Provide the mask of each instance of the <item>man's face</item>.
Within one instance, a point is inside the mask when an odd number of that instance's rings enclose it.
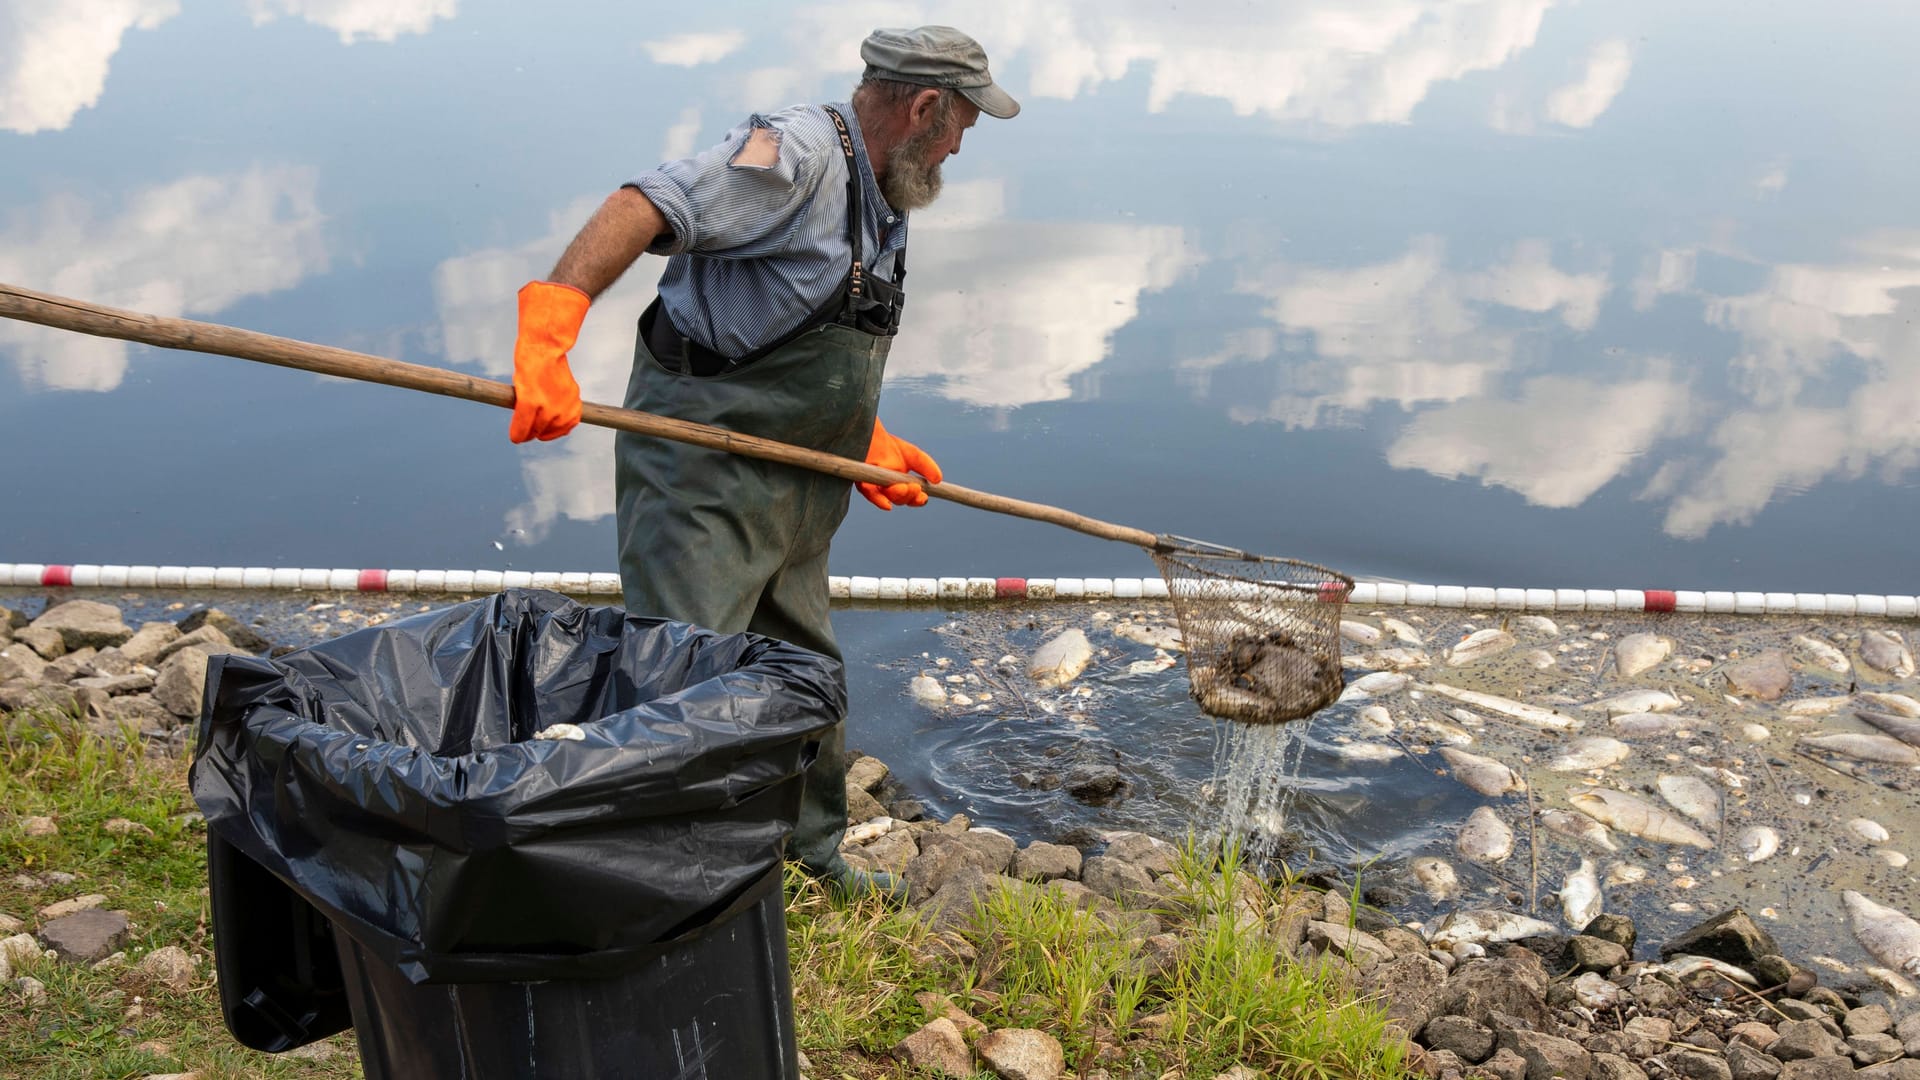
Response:
[[[954,94],[951,106],[943,118],[937,109],[927,109],[925,115],[916,119],[910,133],[890,154],[886,177],[882,185],[887,200],[897,210],[906,212],[924,207],[934,201],[942,187],[941,167],[947,157],[958,153],[966,130],[977,122],[979,109],[963,97]]]

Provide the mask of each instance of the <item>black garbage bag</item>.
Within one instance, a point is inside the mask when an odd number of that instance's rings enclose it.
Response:
[[[581,605],[553,592],[515,590],[356,632],[273,660],[228,655],[211,662],[190,786],[215,842],[230,845],[381,962],[415,983],[598,979],[629,972],[755,904],[779,881],[782,851],[819,734],[845,716],[844,678],[837,660],[753,634],[722,635],[682,624]],[[248,898],[247,908],[273,910],[275,898]]]

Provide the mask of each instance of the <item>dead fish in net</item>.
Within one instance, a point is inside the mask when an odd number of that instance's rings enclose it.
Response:
[[[1878,903],[1855,891],[1846,890],[1842,894],[1856,938],[1876,959],[1906,975],[1920,977],[1920,923],[1901,912]]]
[[[1308,716],[1337,699],[1343,686],[1337,658],[1303,647],[1290,632],[1278,630],[1261,635],[1242,635],[1231,639],[1217,667],[1198,667],[1192,671],[1194,697],[1209,715],[1253,724],[1276,723]]]

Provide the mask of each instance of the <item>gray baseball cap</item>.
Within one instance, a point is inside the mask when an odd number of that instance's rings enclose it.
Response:
[[[925,26],[912,29],[876,29],[862,43],[860,51],[869,75],[919,85],[956,90],[988,115],[1005,120],[1018,114],[1021,105],[993,81],[984,50],[976,40],[956,29],[943,26]]]

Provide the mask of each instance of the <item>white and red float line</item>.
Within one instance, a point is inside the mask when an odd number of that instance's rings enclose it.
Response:
[[[620,595],[620,581],[616,573],[575,571],[418,570],[0,563],[0,586],[144,589],[214,589],[472,594],[511,588],[544,588],[577,595]],[[1533,612],[1667,612],[1717,614],[1849,615],[1906,618],[1920,617],[1920,599],[1910,595],[1637,589],[1503,588],[1358,581],[1348,602],[1357,606],[1461,608]],[[830,596],[843,600],[902,603],[1013,600],[1166,600],[1170,590],[1160,578],[884,577],[829,577]]]

